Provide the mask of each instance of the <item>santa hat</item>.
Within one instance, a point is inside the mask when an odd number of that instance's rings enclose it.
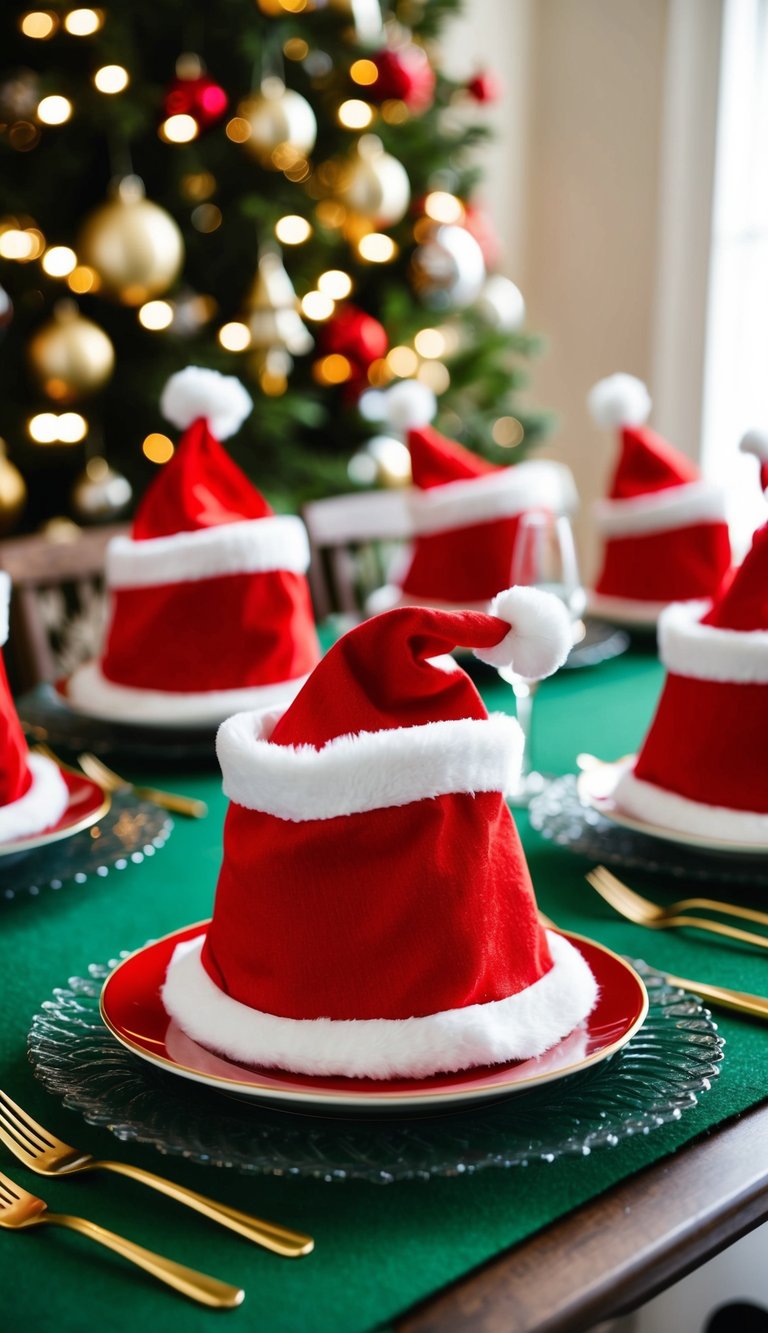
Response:
[[[57,823],[67,806],[69,798],[68,789],[58,766],[46,757],[29,753],[7,679],[2,652],[0,651],[0,844],[36,834]],[[7,573],[0,571],[0,650],[7,641],[9,625],[10,579]]]
[[[624,772],[613,794],[616,802],[626,812],[645,821],[688,834],[768,848],[768,544],[768,524],[756,532],[751,549],[729,585],[714,604],[673,605],[662,614],[659,624],[660,655],[668,673],[654,720],[633,767]]]
[[[252,407],[251,399],[237,379],[192,366],[169,379],[160,401],[164,414],[184,433],[173,457],[150,485],[136,513],[131,536],[113,539],[107,551],[106,577],[111,596],[111,615],[101,660],[81,667],[68,682],[68,697],[82,711],[120,720],[169,723],[216,722],[244,707],[263,707],[292,697],[320,656],[305,573],[310,559],[306,532],[299,517],[277,515],[218,442],[236,431]]]
[[[520,516],[532,509],[562,512],[576,507],[576,494],[570,470],[551,460],[528,460],[512,466],[496,466],[446,437],[428,424],[437,410],[434,395],[424,385],[403,380],[385,392],[375,391],[363,396],[363,414],[385,419],[392,429],[404,432],[411,457],[413,485],[408,495],[414,536],[410,561],[396,588],[387,592],[390,602],[486,610],[494,593],[508,585],[512,576],[514,551]]]
[[[591,1012],[596,982],[579,952],[559,934],[542,931],[524,855],[503,793],[520,768],[521,736],[514,718],[489,715],[468,676],[446,654],[458,646],[473,647],[483,662],[512,665],[525,675],[548,675],[564,658],[571,644],[568,615],[554,596],[516,587],[497,597],[491,614],[406,607],[387,611],[350,631],[331,648],[287,711],[231,717],[219,730],[217,748],[230,805],[213,919],[206,934],[176,951],[164,983],[163,1000],[170,1015],[194,1040],[239,1062],[306,1072],[380,1078],[415,1076],[534,1056],[561,1040]]]
[[[753,429],[747,432],[740,441],[740,450],[745,453],[751,454],[757,458],[759,465],[760,484],[763,491],[768,495],[768,432]]]
[[[604,541],[602,566],[590,599],[590,610],[613,619],[652,625],[668,603],[714,596],[729,568],[731,556],[724,497],[720,489],[703,480],[693,462],[644,425],[652,405],[645,384],[631,376],[618,373],[594,385],[588,397],[588,407],[596,423],[605,429],[620,429],[621,450],[608,495],[595,506],[596,525]]]

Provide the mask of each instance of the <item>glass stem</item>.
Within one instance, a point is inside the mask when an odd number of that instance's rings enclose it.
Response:
[[[531,744],[533,699],[535,694],[537,683],[516,676],[511,682],[516,701],[516,716],[522,732],[524,741],[520,774],[522,783],[529,776],[532,770]]]

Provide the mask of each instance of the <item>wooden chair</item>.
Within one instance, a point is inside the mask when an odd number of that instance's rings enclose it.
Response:
[[[411,521],[404,490],[392,489],[344,494],[306,503],[301,512],[310,540],[311,561],[308,575],[317,619],[322,620],[334,613],[361,619],[367,596],[387,582],[394,565],[412,533]]]
[[[25,692],[41,682],[52,682],[97,652],[100,645],[106,606],[103,573],[106,546],[111,537],[128,533],[129,525],[121,524],[74,532],[73,538],[58,539],[38,534],[0,541],[0,567],[11,575],[12,584],[10,637],[5,652],[10,675],[16,691]]]

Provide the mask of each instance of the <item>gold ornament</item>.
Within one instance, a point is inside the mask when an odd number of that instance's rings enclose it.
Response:
[[[30,342],[27,351],[28,365],[36,381],[47,396],[59,403],[71,403],[99,389],[111,375],[114,365],[114,349],[109,337],[97,324],[83,316],[74,300],[63,300],[55,306],[52,319],[39,329]]]
[[[115,471],[103,457],[95,456],[87,462],[83,471],[74,483],[71,499],[74,511],[82,521],[95,523],[117,517],[128,505],[132,497],[132,488],[127,478]]]
[[[355,155],[343,173],[338,191],[339,201],[349,210],[377,228],[395,224],[406,214],[410,200],[410,183],[405,169],[399,161],[385,151],[378,136],[366,134],[359,139]]]
[[[274,396],[285,391],[294,356],[306,354],[315,342],[299,315],[296,294],[279,252],[274,249],[265,249],[260,256],[255,280],[248,299],[248,321],[254,353],[252,360],[263,391]]]
[[[158,205],[145,198],[143,183],[136,177],[126,177],[119,183],[115,197],[98,207],[85,221],[77,246],[80,262],[93,268],[99,275],[105,292],[127,305],[137,306],[169,289],[180,271],[185,256],[181,231],[172,217]]]
[[[5,441],[0,440],[0,535],[5,535],[13,530],[25,506],[27,494],[27,488],[22,474],[7,457]]]
[[[245,99],[239,106],[238,113],[247,123],[251,133],[245,141],[246,148],[257,157],[263,166],[276,170],[289,170],[310,154],[316,142],[317,124],[314,112],[308,101],[295,91],[287,89],[281,79],[271,76],[264,79],[258,92]]]

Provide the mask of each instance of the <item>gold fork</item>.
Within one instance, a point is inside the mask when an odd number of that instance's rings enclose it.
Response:
[[[78,761],[84,773],[108,792],[132,792],[137,798],[151,801],[159,806],[172,812],[192,818],[204,818],[207,814],[207,806],[202,800],[175,793],[168,792],[148,786],[134,784],[114,772],[92,753],[86,752],[78,756]]]
[[[586,875],[587,882],[619,913],[635,923],[654,929],[690,927],[768,949],[768,937],[720,922],[686,914],[691,908],[716,911],[768,926],[768,915],[755,910],[728,905],[703,898],[682,899],[666,908],[652,902],[633,891],[604,867],[599,866]]]
[[[0,1139],[25,1166],[40,1175],[60,1176],[99,1169],[106,1169],[136,1180],[188,1206],[212,1220],[283,1257],[296,1258],[311,1252],[314,1247],[313,1237],[255,1217],[224,1204],[219,1203],[142,1168],[115,1161],[97,1159],[80,1151],[53,1135],[19,1107],[6,1093],[0,1090]]]
[[[210,1308],[235,1308],[241,1304],[245,1294],[243,1290],[153,1252],[87,1219],[76,1216],[48,1212],[46,1203],[0,1173],[0,1227],[15,1230],[47,1224],[57,1225],[80,1233],[108,1248],[182,1294]]]

